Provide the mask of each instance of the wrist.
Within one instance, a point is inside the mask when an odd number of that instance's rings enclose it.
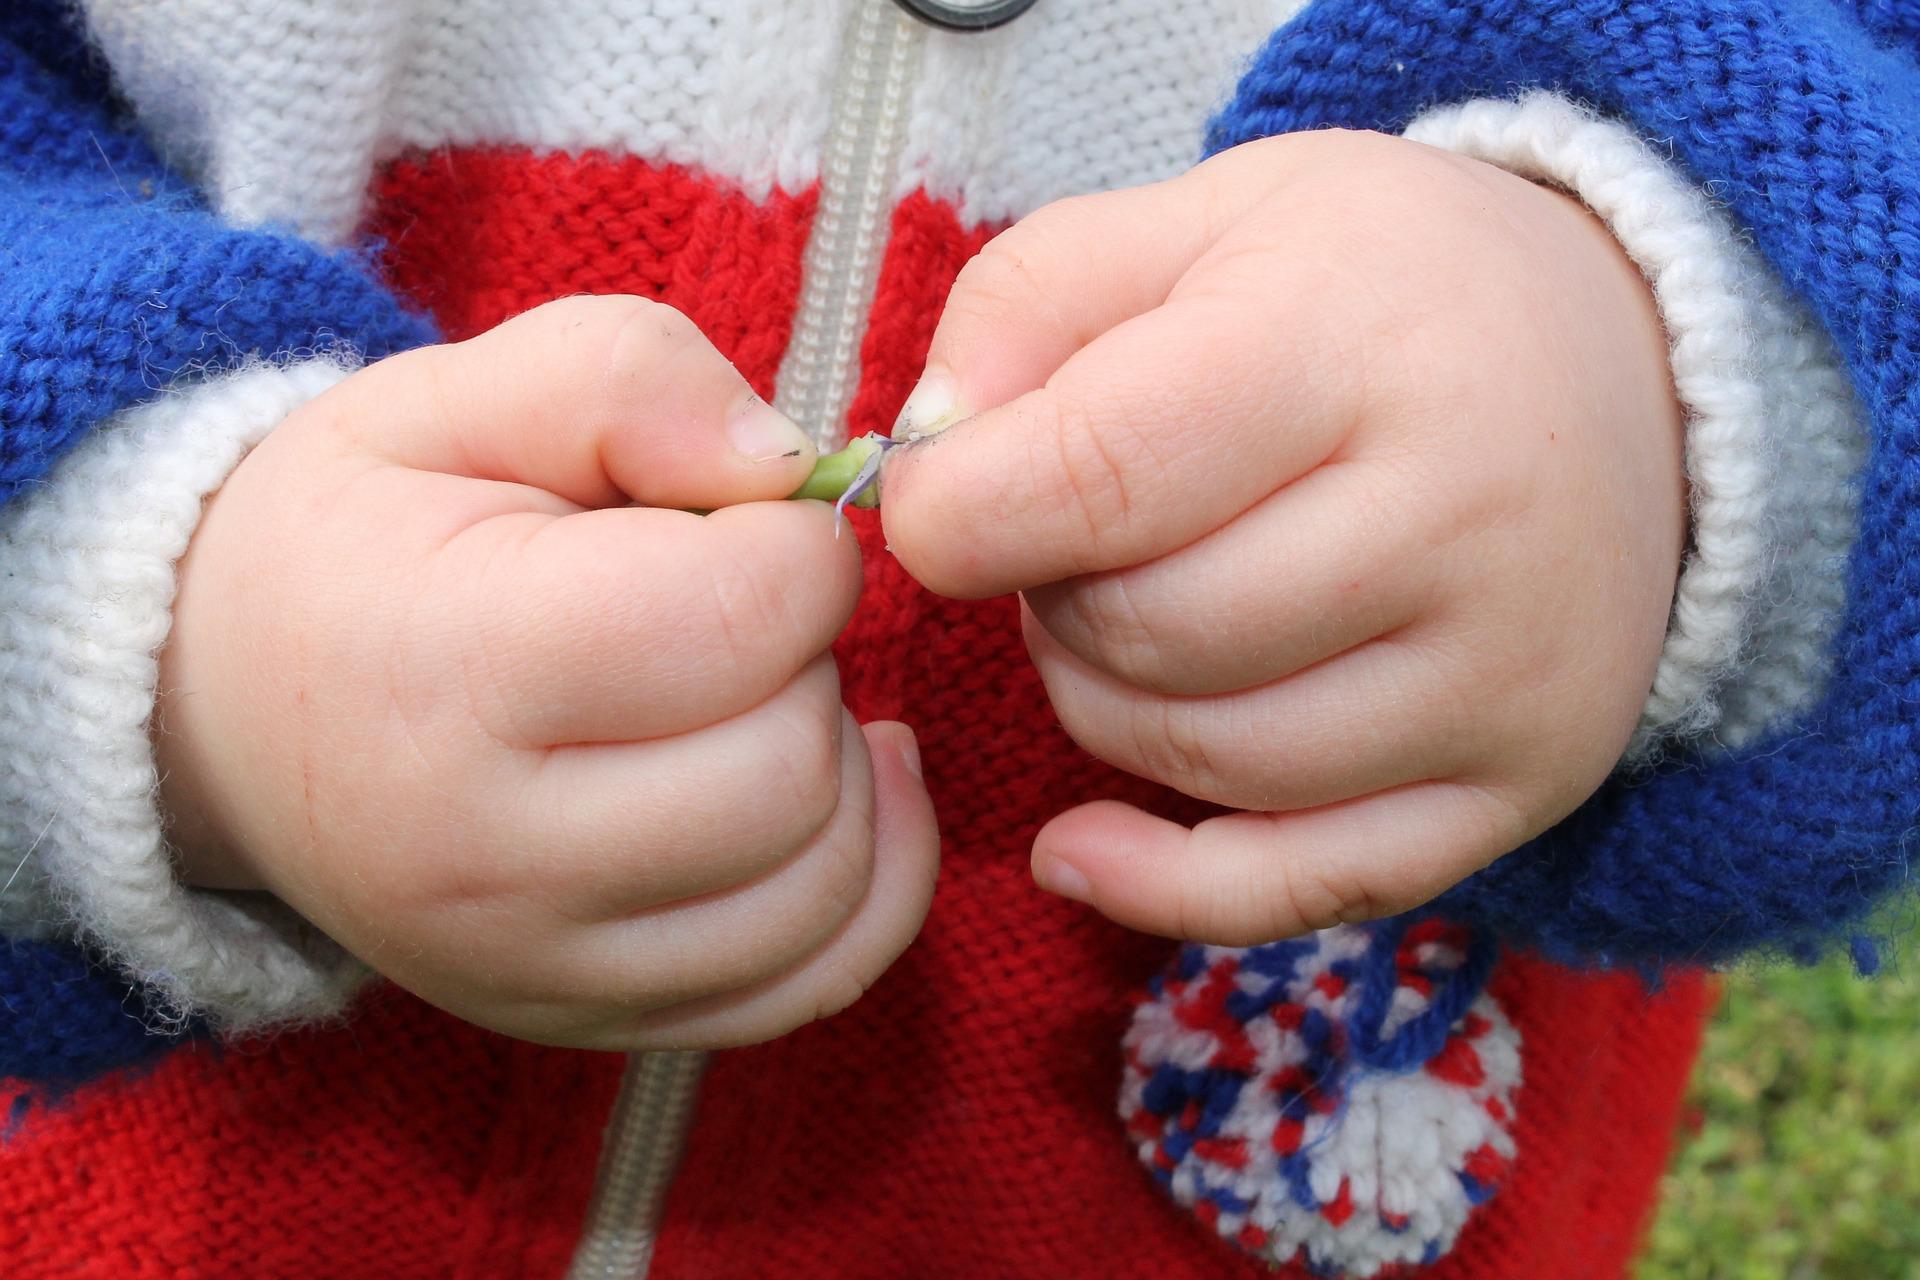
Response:
[[[174,727],[187,719],[181,705],[186,699],[174,692],[178,686],[167,680],[171,649],[161,659],[163,686],[156,707],[152,742],[161,780],[158,797],[162,821],[177,876],[183,884],[194,888],[233,891],[261,890],[265,882],[245,856],[243,845],[228,836],[229,824],[223,821],[211,790],[202,780],[209,763],[186,730]]]
[[[1548,94],[1532,94],[1514,102],[1486,100],[1430,111],[1408,127],[1407,137],[1485,161],[1577,196],[1599,216],[1650,284],[1667,337],[1669,381],[1686,411],[1686,496],[1691,518],[1684,565],[1674,592],[1665,646],[1626,761],[1641,765],[1675,749],[1734,750],[1785,727],[1817,703],[1827,680],[1832,639],[1845,603],[1847,576],[1835,570],[1852,546],[1857,522],[1856,476],[1865,452],[1865,428],[1858,405],[1829,341],[1719,207],[1670,158],[1622,125]]]
[[[199,782],[212,778],[172,750],[157,755],[153,720],[163,684],[158,654],[171,633],[179,564],[203,516],[203,502],[276,424],[344,376],[338,361],[321,359],[291,365],[255,366],[177,388],[106,421],[66,458],[44,486],[0,511],[0,541],[10,572],[0,576],[0,611],[10,623],[0,654],[0,699],[21,712],[0,722],[0,777],[0,848],[19,860],[30,852],[36,875],[20,878],[0,911],[0,924],[75,938],[142,987],[153,1008],[170,1018],[197,1014],[226,1027],[254,1027],[335,1013],[365,976],[359,964],[276,900],[191,890],[180,881],[167,837],[169,818],[197,850],[220,842],[203,831]],[[167,688],[191,691],[171,660]],[[194,700],[176,691],[166,699],[182,713]],[[181,740],[219,742],[222,735],[188,735]],[[169,790],[174,797],[170,814],[157,801]]]
[[[220,706],[225,692],[213,677],[238,673],[207,669],[205,635],[217,633],[233,620],[220,584],[232,580],[219,570],[222,498],[244,482],[246,460],[205,503],[200,523],[175,569],[177,588],[167,640],[157,656],[158,675],[151,741],[160,780],[158,800],[176,875],[185,885],[209,890],[252,891],[265,888],[264,879],[247,859],[246,842],[238,838],[233,789],[220,783],[244,779],[244,762],[223,761],[222,732]]]

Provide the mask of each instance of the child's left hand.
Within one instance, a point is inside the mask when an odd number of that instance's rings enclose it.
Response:
[[[948,596],[1024,592],[1027,643],[1066,730],[1096,756],[1196,797],[1242,810],[1186,829],[1109,800],[1070,809],[1040,831],[1032,855],[1039,883],[1143,930],[1227,944],[1251,943],[1414,907],[1566,816],[1605,780],[1633,732],[1661,650],[1686,529],[1680,410],[1670,387],[1666,343],[1648,288],[1604,226],[1572,200],[1485,165],[1380,135],[1324,132],[1273,139],[1229,151],[1170,183],[1058,203],[1003,234],[960,274],[899,434],[962,424],[889,460],[883,511],[890,546],[918,580]]]

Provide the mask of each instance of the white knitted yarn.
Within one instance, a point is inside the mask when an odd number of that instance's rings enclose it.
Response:
[[[1014,23],[990,33],[932,33],[915,93],[896,197],[919,190],[957,205],[964,223],[1008,222],[1063,196],[1138,185],[1175,176],[1191,166],[1200,154],[1200,124],[1225,102],[1248,63],[1270,34],[1304,6],[1305,0],[1044,0]]]
[[[44,487],[0,508],[0,883],[0,931],[12,937],[77,934],[152,992],[155,1016],[164,1022],[195,1011],[232,1030],[323,1016],[338,1010],[365,975],[360,965],[284,906],[265,896],[189,891],[175,879],[156,798],[158,775],[148,732],[176,582],[174,569],[200,519],[203,499],[223,482],[251,446],[293,410],[345,376],[345,366],[330,358],[283,367],[254,367],[127,409],[99,427],[62,462]]]
[[[384,115],[380,110],[400,72],[410,0],[83,0],[91,34],[111,67],[117,87],[135,107],[142,125],[170,166],[201,184],[212,206],[239,224],[283,223],[325,243],[343,243],[359,222]]]
[[[1245,1065],[1222,1067],[1224,1042],[1218,1019],[1193,1016],[1213,981],[1227,979],[1238,997],[1274,1011],[1309,1012],[1350,1031],[1361,996],[1359,986],[1334,976],[1334,966],[1361,962],[1373,939],[1366,927],[1342,925],[1288,943],[1313,948],[1292,960],[1284,978],[1265,966],[1240,963],[1256,949],[1206,947],[1192,982],[1170,980],[1137,1007],[1126,1035],[1119,1109],[1143,1165],[1166,1173],[1168,1192],[1185,1207],[1212,1202],[1211,1228],[1270,1264],[1304,1263],[1316,1273],[1364,1279],[1395,1267],[1416,1267],[1451,1248],[1476,1209],[1466,1181],[1477,1154],[1503,1168],[1518,1152],[1512,1129],[1516,1093],[1522,1089],[1522,1040],[1493,995],[1482,992],[1449,1034],[1454,1066],[1471,1063],[1470,1074],[1444,1073],[1424,1064],[1395,1072],[1332,1067],[1324,1044],[1310,1044],[1297,1023],[1263,1013],[1242,1023]],[[1185,1097],[1210,1115],[1209,1138],[1240,1146],[1235,1160],[1220,1161],[1201,1143],[1182,1142],[1172,1164],[1164,1138],[1183,1129],[1179,1116],[1157,1116],[1146,1104],[1160,1068],[1172,1067],[1198,1085]],[[1312,1071],[1313,1091],[1332,1107],[1293,1113],[1300,1130],[1292,1142],[1276,1144],[1286,1096],[1276,1086],[1301,1070]],[[1394,988],[1381,1029],[1387,1038],[1428,1007],[1430,994],[1403,983]],[[1417,969],[1452,971],[1463,958],[1443,942],[1416,943]],[[1277,1007],[1266,994],[1279,976],[1286,994]],[[1329,1214],[1324,1209],[1344,1195],[1350,1212]],[[1249,1224],[1258,1230],[1257,1245],[1239,1238]],[[1305,1160],[1303,1186],[1287,1165]]]
[[[1429,112],[1408,126],[1406,137],[1486,161],[1574,194],[1603,219],[1648,280],[1669,334],[1673,383],[1687,413],[1686,464],[1691,488],[1692,546],[1679,578],[1668,637],[1627,762],[1643,762],[1677,739],[1708,749],[1740,747],[1804,710],[1819,697],[1829,666],[1828,650],[1844,604],[1844,567],[1858,521],[1856,481],[1867,443],[1863,419],[1841,364],[1823,331],[1790,296],[1724,213],[1672,162],[1629,129],[1554,95],[1536,92],[1514,101],[1479,101]]]
[[[146,131],[173,164],[200,182],[221,213],[239,224],[284,223],[323,243],[343,243],[357,228],[375,165],[408,150],[489,144],[568,152],[599,150],[713,173],[760,201],[776,188],[803,191],[818,180],[843,35],[854,6],[889,0],[193,0],[81,0],[91,32]],[[1201,121],[1230,90],[1245,60],[1304,0],[1046,0],[1002,30],[985,34],[930,33],[917,73],[897,196],[919,188],[959,203],[969,221],[1011,219],[1059,197],[1174,176],[1198,157]]]

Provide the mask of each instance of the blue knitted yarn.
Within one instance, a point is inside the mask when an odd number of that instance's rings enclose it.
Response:
[[[1916,26],[1911,6],[1862,2],[1856,10],[1814,0],[1574,0],[1565,4],[1511,0],[1321,0],[1267,44],[1209,134],[1214,150],[1263,135],[1327,125],[1397,130],[1424,107],[1539,88],[1558,90],[1637,123],[1724,200],[1789,286],[1804,297],[1837,342],[1871,421],[1873,443],[1833,682],[1822,704],[1792,731],[1728,758],[1679,760],[1643,781],[1615,781],[1559,827],[1444,896],[1443,912],[1561,958],[1608,963],[1718,961],[1763,945],[1793,954],[1846,940],[1877,900],[1908,878],[1920,815],[1920,559],[1920,420],[1913,395],[1920,354],[1920,74],[1899,44]]]
[[[97,65],[89,59],[64,0],[16,0],[0,18],[0,503],[44,477],[60,455],[98,421],[129,404],[151,397],[182,374],[218,370],[247,360],[346,344],[372,357],[431,339],[430,325],[406,313],[380,285],[361,254],[326,252],[284,233],[242,231],[221,225],[115,114]],[[0,1076],[66,1084],[154,1056],[179,1040],[146,1030],[144,997],[69,945],[0,942]]]
[[[1849,0],[1850,7],[1855,11],[1861,23],[1879,43],[1890,48],[1903,48],[1910,53],[1920,51],[1920,6],[1913,5],[1912,0]]]
[[[65,83],[67,90],[83,100],[109,101],[112,93],[108,72],[104,62],[89,47],[81,31],[82,15],[73,0],[11,0],[5,18],[0,20],[0,40],[8,41],[52,76]],[[0,119],[0,129],[4,129],[7,121]]]
[[[124,982],[94,966],[77,947],[64,943],[0,941],[0,1078],[23,1079],[57,1087],[78,1083],[115,1069],[153,1060],[181,1042],[182,1034],[157,1034],[146,1025],[141,996]]]
[[[1920,568],[1907,557],[1920,491],[1913,384],[1920,371],[1920,167],[1911,9],[1887,0],[1642,0],[1627,3],[1320,0],[1263,52],[1211,135],[1215,147],[1278,131],[1329,124],[1396,129],[1426,105],[1554,87],[1636,121],[1725,199],[1785,280],[1806,297],[1842,349],[1873,422],[1874,442],[1834,684],[1822,705],[1792,734],[1729,759],[1677,762],[1641,784],[1614,783],[1559,828],[1447,895],[1448,913],[1566,958],[1630,962],[1724,958],[1762,944],[1795,951],[1845,933],[1911,867],[1906,832],[1920,828],[1920,760],[1909,724],[1920,701]],[[326,252],[284,234],[223,227],[117,117],[57,5],[31,0],[0,15],[0,503],[35,481],[95,422],[186,373],[343,341],[375,356],[428,339],[429,327],[394,303],[359,255]],[[152,1045],[118,1038],[139,998],[55,948],[0,947],[0,1037],[7,1073],[58,1078]],[[35,982],[62,997],[43,1006],[15,998]]]
[[[379,283],[361,254],[326,252],[289,235],[223,226],[100,101],[88,100],[84,60],[72,53],[57,68],[25,52],[28,41],[45,56],[64,31],[37,5],[0,20],[0,503],[44,476],[59,456],[96,422],[130,403],[151,397],[185,372],[225,369],[250,357],[270,357],[344,344],[373,357],[431,339],[429,324],[405,312]]]
[[[1401,978],[1397,955],[1410,923],[1408,916],[1367,926],[1374,935],[1358,972],[1359,995],[1349,1019],[1352,1057],[1364,1069],[1402,1073],[1418,1069],[1438,1055],[1457,1025],[1485,989],[1498,955],[1498,943],[1486,931],[1472,931],[1463,960],[1455,972],[1439,976],[1428,1007],[1398,1027],[1390,1038],[1381,1035]]]
[[[1138,1156],[1158,1183],[1218,1234],[1265,1261],[1300,1264],[1314,1275],[1374,1275],[1389,1265],[1429,1262],[1447,1249],[1478,1206],[1497,1193],[1517,1149],[1509,1124],[1521,1072],[1519,1038],[1495,999],[1484,991],[1496,950],[1490,938],[1447,925],[1400,920],[1338,927],[1302,938],[1243,950],[1187,945],[1138,1005],[1124,1041],[1120,1113]]]

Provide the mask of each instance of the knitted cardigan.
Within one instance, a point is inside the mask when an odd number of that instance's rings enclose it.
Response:
[[[1916,234],[1914,22],[1886,6],[1799,2],[1380,4],[1322,0],[1271,39],[1211,128],[1210,147],[1324,124],[1403,130],[1428,108],[1543,89],[1580,99],[1669,147],[1677,163],[1718,200],[1838,349],[1871,435],[1858,486],[1844,443],[1810,460],[1777,438],[1769,447],[1841,480],[1785,521],[1813,549],[1848,546],[1843,613],[1829,620],[1772,622],[1748,609],[1724,630],[1718,656],[1678,682],[1722,683],[1719,710],[1683,687],[1665,727],[1695,718],[1548,835],[1465,883],[1438,904],[1446,918],[1563,961],[1652,967],[1674,960],[1719,960],[1764,946],[1805,952],[1845,935],[1908,870],[1904,840],[1920,795],[1903,717],[1917,642],[1899,522],[1911,508]],[[434,337],[434,325],[395,299],[389,283],[430,304],[443,245],[405,245],[406,220],[433,177],[399,166],[373,225],[397,246],[385,262],[270,227],[238,228],[166,167],[131,124],[59,3],[29,0],[0,26],[0,485],[0,504],[42,493],[89,431],[174,386],[318,352],[369,359]],[[164,1054],[191,1025],[160,1036],[128,1011],[143,1008],[142,985],[75,938],[72,924],[0,917],[13,942],[0,952],[0,1075],[65,1088]],[[1568,185],[1599,209],[1609,187],[1524,152],[1508,113],[1428,114],[1411,132]],[[1787,302],[1742,313],[1771,319],[1802,373],[1814,378],[1830,350]],[[4,739],[23,707],[0,707],[10,796],[35,782],[25,735]],[[20,858],[23,876],[42,828],[21,813],[0,814],[0,847]],[[1770,699],[1725,685],[1728,669],[1770,662],[1774,681],[1793,688]],[[438,318],[457,337],[489,314],[457,298]],[[1626,988],[1583,986],[1593,1008],[1625,1009]],[[1526,968],[1503,987],[1509,997],[1551,981]],[[1696,495],[1696,554],[1721,526],[1702,519]],[[689,1182],[711,1185],[721,1169],[694,1163]],[[139,727],[151,707],[127,706],[121,717]],[[1676,378],[1687,399],[1685,352],[1676,349]],[[1736,594],[1763,594],[1767,583],[1750,575]],[[1645,235],[1643,268],[1661,255]],[[1636,233],[1609,219],[1632,251]],[[1712,444],[1694,433],[1695,462]]]
[[[1677,758],[1648,778],[1620,778],[1547,835],[1446,895],[1441,908],[1562,955],[1720,959],[1766,944],[1804,951],[1854,921],[1909,872],[1920,787],[1912,714],[1920,656],[1920,561],[1909,553],[1920,488],[1920,417],[1913,392],[1920,368],[1920,20],[1909,5],[1811,0],[1638,0],[1628,3],[1414,2],[1315,6],[1264,51],[1209,135],[1213,148],[1276,132],[1330,124],[1396,130],[1426,104],[1502,95],[1524,86],[1551,87],[1588,101],[1662,139],[1728,208],[1793,292],[1804,298],[1839,348],[1872,427],[1857,543],[1846,567],[1847,609],[1832,648],[1833,678],[1817,707],[1739,751]]]

